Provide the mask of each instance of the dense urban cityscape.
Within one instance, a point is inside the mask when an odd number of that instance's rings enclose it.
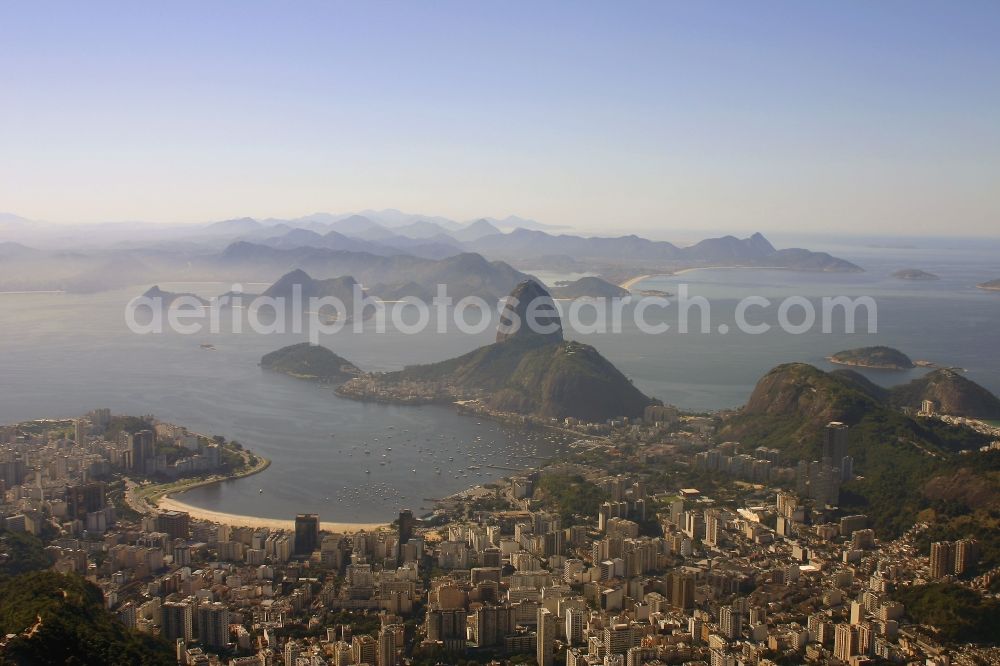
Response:
[[[319,515],[299,514],[289,529],[234,527],[139,503],[140,490],[186,478],[215,479],[260,463],[237,443],[199,435],[149,417],[124,417],[101,408],[75,420],[30,422],[3,428],[0,461],[3,523],[0,565],[10,573],[32,567],[81,576],[101,589],[104,607],[128,630],[155,636],[180,664],[388,666],[443,663],[564,663],[568,666],[667,664],[909,663],[956,664],[993,663],[998,650],[945,641],[907,615],[906,591],[934,584],[984,592],[996,589],[1000,568],[981,570],[976,539],[923,543],[927,525],[916,524],[892,540],[877,534],[866,515],[845,515],[838,507],[841,485],[854,477],[846,424],[830,423],[824,430],[820,460],[789,461],[767,446],[745,451],[738,442],[716,440],[717,417],[683,415],[671,408],[653,406],[641,418],[582,425],[574,420],[549,425],[601,434],[574,440],[569,458],[446,498],[424,517],[405,509],[391,526],[347,533],[321,531]],[[0,651],[17,649],[19,633],[4,637]]]
[[[1000,3],[995,0],[790,1],[238,0],[0,2],[0,666],[1000,666]]]

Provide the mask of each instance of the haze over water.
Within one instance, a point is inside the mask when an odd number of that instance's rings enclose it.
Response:
[[[434,498],[511,473],[483,466],[526,467],[541,459],[525,457],[534,446],[541,457],[558,453],[557,445],[437,406],[409,407],[359,403],[337,397],[331,389],[260,370],[256,363],[264,353],[304,339],[304,335],[135,335],[126,328],[122,314],[125,303],[143,288],[91,295],[47,294],[0,294],[3,322],[0,343],[8,353],[0,364],[0,423],[46,417],[73,417],[106,405],[115,413],[150,414],[206,434],[222,434],[273,460],[271,467],[260,475],[190,491],[178,499],[210,510],[285,519],[297,512],[317,511],[323,520],[368,522],[390,519],[400,507],[430,506],[423,498]],[[651,279],[640,286],[674,292],[680,280],[688,284],[692,294],[712,298],[712,323],[731,322],[736,299],[751,294],[776,299],[786,295],[872,295],[878,303],[878,334],[822,334],[818,330],[799,336],[774,331],[756,336],[735,333],[644,335],[628,325],[621,335],[569,335],[592,344],[648,394],[688,409],[716,409],[740,406],[762,374],[779,363],[802,360],[829,369],[824,357],[841,349],[876,344],[895,346],[915,358],[968,368],[968,377],[1000,393],[1000,356],[995,349],[1000,322],[1000,294],[976,290],[974,284],[1000,276],[1000,265],[992,248],[941,251],[874,249],[855,246],[837,253],[866,267],[862,274],[825,274],[736,269],[694,271],[677,277]],[[448,358],[493,341],[492,329],[479,335],[422,333],[416,336],[341,333],[322,342],[365,370],[388,370]],[[941,281],[907,282],[888,277],[892,271],[912,267],[938,273]],[[863,371],[872,380],[888,386],[922,374],[923,370],[903,372]],[[214,295],[230,288],[220,284],[160,284],[164,289]],[[202,342],[212,342],[217,351],[199,349]]]

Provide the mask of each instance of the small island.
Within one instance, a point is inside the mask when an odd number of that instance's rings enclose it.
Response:
[[[325,347],[306,342],[287,346],[263,356],[259,364],[264,369],[289,375],[301,379],[322,382],[341,382],[361,375],[362,371],[356,366]]]
[[[920,281],[931,281],[941,279],[938,275],[918,269],[909,268],[896,271],[892,273],[892,277],[903,280]]]
[[[158,285],[154,285],[141,295],[144,298],[149,299],[165,309],[170,307],[176,301],[182,298],[193,304],[195,302],[203,306],[208,304],[207,300],[195,294],[186,292],[171,292],[162,290]]]
[[[574,281],[558,282],[556,288],[552,289],[552,296],[557,299],[600,298],[622,298],[630,295],[630,291],[617,285],[611,283],[601,278],[592,276],[587,276]]]
[[[988,291],[1000,291],[1000,279],[996,279],[990,281],[979,284],[976,286],[980,289]]]
[[[888,370],[902,370],[915,368],[916,364],[904,353],[896,349],[885,346],[873,346],[841,351],[827,358],[831,363],[849,366]]]

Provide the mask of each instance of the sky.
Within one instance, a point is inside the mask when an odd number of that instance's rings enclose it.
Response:
[[[0,3],[0,211],[56,222],[122,221],[181,222],[392,208],[462,220],[512,214],[602,234],[648,231],[662,237],[675,229],[728,233],[754,231],[1000,235],[1000,3],[993,1],[765,2],[490,2],[255,2],[251,1],[41,2]]]

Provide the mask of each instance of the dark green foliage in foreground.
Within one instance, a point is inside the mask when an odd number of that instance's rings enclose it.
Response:
[[[575,524],[575,515],[593,517],[597,515],[601,503],[607,500],[607,495],[600,487],[586,480],[580,475],[560,473],[548,473],[541,476],[535,492],[544,496],[546,502],[552,509],[560,514],[564,526],[569,526]]]
[[[30,534],[0,530],[0,580],[23,573],[49,568],[50,564],[44,550],[42,542],[36,537]]]
[[[985,599],[975,591],[954,584],[935,583],[903,589],[895,594],[896,599],[905,605],[907,615],[917,623],[933,627],[937,630],[939,638],[945,641],[996,643],[1000,640],[1000,601]]]
[[[176,663],[172,647],[159,639],[127,629],[105,608],[100,590],[79,577],[49,572],[31,572],[0,582],[0,634],[17,634],[0,657],[0,664],[56,664],[131,665],[135,664],[166,665]]]

